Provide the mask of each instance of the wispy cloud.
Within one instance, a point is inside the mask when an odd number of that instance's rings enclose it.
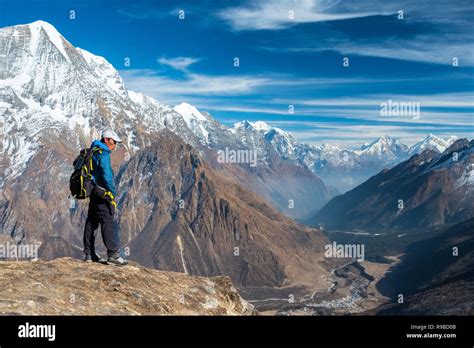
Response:
[[[188,66],[189,66],[198,62],[202,59],[198,58],[190,57],[180,57],[170,58],[162,57],[156,60],[161,64],[164,65],[169,66],[176,70],[181,71],[187,71]]]
[[[374,41],[361,40],[357,41],[352,40],[341,40],[341,42],[324,47],[310,48],[294,48],[293,51],[313,51],[334,50],[339,52],[344,55],[353,55],[368,56],[419,62],[426,62],[447,65],[452,65],[455,58],[458,66],[474,66],[474,47],[473,43],[474,37],[473,33],[465,34],[439,34],[435,36],[420,35],[407,39],[403,39],[383,38],[376,42]]]
[[[260,0],[253,0],[240,5],[223,9],[217,12],[217,16],[227,22],[235,30],[275,30],[284,29],[299,24],[351,19],[379,15],[395,15],[402,10],[406,17],[412,20],[465,25],[471,23],[473,6],[471,0],[457,0],[455,7],[451,1],[441,1],[419,0],[415,1],[409,0],[388,1],[372,0],[292,0],[276,0],[272,1]]]
[[[300,78],[286,74],[266,74],[228,75],[211,75],[195,73],[188,68],[201,58],[178,57],[176,58],[162,58],[158,60],[161,64],[169,66],[184,73],[183,78],[173,78],[162,75],[150,69],[141,69],[123,70],[119,72],[126,83],[127,88],[150,95],[164,102],[178,102],[191,97],[206,99],[211,95],[216,96],[239,96],[263,91],[263,88],[278,88],[282,91],[290,87],[319,88],[326,88],[331,85],[342,85],[388,81],[397,81],[397,79],[345,78]]]
[[[257,76],[236,75],[212,76],[187,72],[184,79],[174,79],[156,74],[153,70],[145,70],[138,69],[134,70],[122,70],[121,74],[128,88],[135,91],[145,93],[154,97],[161,101],[174,103],[181,101],[188,96],[200,96],[204,98],[207,95],[240,95],[252,92],[257,88],[271,83],[271,79]]]
[[[333,0],[287,1],[281,0],[268,2],[263,0],[221,10],[217,15],[230,24],[233,30],[282,30],[298,24],[352,19],[376,15],[392,15],[394,21],[399,21],[400,28],[397,33],[381,30],[381,33],[362,38],[348,35],[344,30],[340,31],[337,26],[324,27],[332,33],[327,37],[321,37],[317,40],[303,36],[296,37],[289,46],[281,45],[259,47],[275,52],[311,52],[334,51],[344,55],[358,55],[448,65],[452,64],[453,58],[457,58],[460,66],[474,66],[474,6],[471,0],[459,0],[454,7],[452,1],[440,0],[436,2],[425,0],[412,1],[408,0],[390,1],[368,0]],[[295,19],[288,18],[288,11],[295,11]],[[395,19],[399,11],[403,11],[403,20]]]
[[[277,0],[270,1],[262,0],[256,0],[240,6],[228,8],[218,11],[217,16],[227,22],[233,30],[274,30],[283,29],[298,24],[340,20],[364,17],[383,14],[390,14],[392,12],[367,10],[366,11],[348,10],[338,11],[339,0],[309,0],[299,1]]]

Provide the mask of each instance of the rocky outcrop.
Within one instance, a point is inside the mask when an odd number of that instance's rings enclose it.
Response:
[[[9,284],[0,288],[0,314],[5,315],[252,315],[256,313],[252,305],[243,300],[234,288],[228,277],[219,277],[207,278],[191,276],[180,273],[151,270],[135,264],[119,267],[94,263],[87,263],[69,258],[63,258],[50,261],[1,261],[0,276],[3,284]]]

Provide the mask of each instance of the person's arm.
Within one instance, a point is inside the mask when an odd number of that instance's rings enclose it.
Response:
[[[104,152],[100,158],[100,163],[99,167],[101,172],[104,183],[106,189],[111,192],[114,196],[114,198],[116,194],[114,181],[113,172],[111,165],[110,157],[109,154]]]

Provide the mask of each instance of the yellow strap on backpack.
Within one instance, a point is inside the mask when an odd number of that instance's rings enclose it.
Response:
[[[117,205],[116,204],[116,203],[114,199],[115,198],[114,196],[110,191],[106,191],[104,195],[109,197],[111,200],[111,202],[114,207],[115,209]]]
[[[93,149],[93,153],[98,152],[100,153],[98,154],[102,154],[102,150],[98,147],[96,147]],[[91,155],[90,162],[90,169],[92,173],[93,168],[92,157]]]

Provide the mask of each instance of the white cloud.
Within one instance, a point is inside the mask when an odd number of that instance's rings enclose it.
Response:
[[[333,50],[345,55],[358,55],[451,65],[454,57],[458,58],[460,66],[474,66],[474,44],[473,5],[471,0],[458,0],[455,7],[449,0],[439,0],[435,4],[428,0],[400,0],[395,2],[375,0],[324,0],[290,1],[281,0],[273,1],[259,1],[222,10],[217,14],[220,18],[228,22],[234,30],[280,30],[297,24],[351,19],[377,15],[397,15],[400,10],[404,12],[404,19],[399,21],[401,26],[400,33],[404,33],[404,24],[425,23],[425,28],[432,27],[429,34],[410,34],[397,37],[389,35],[375,39],[357,39],[346,35],[333,28],[335,34],[331,38],[321,39],[316,42],[311,38],[298,38],[292,47],[259,47],[268,50],[277,52],[316,52]],[[295,19],[289,19],[287,12],[292,9],[295,13]]]
[[[187,71],[188,66],[189,66],[198,62],[202,59],[198,58],[190,57],[180,57],[170,58],[162,57],[157,60],[160,64],[169,66],[176,70],[181,71]]]
[[[299,87],[326,88],[330,85],[379,82],[384,81],[379,79],[351,78],[298,78],[293,76],[282,74],[248,75],[211,75],[199,74],[189,71],[186,67],[192,64],[191,59],[183,59],[167,59],[162,63],[172,66],[176,69],[184,72],[184,78],[175,79],[160,75],[152,70],[143,69],[121,70],[120,73],[125,82],[128,89],[147,94],[167,103],[176,103],[187,99],[191,96],[205,100],[211,95],[216,96],[236,96],[249,94],[259,91],[265,87],[279,88],[290,87]]]
[[[385,39],[378,42],[363,42],[345,41],[333,46],[328,46],[327,49],[332,49],[337,51],[344,55],[357,55],[378,57],[440,64],[449,66],[453,64],[453,58],[456,58],[460,67],[474,65],[474,55],[473,34],[461,35],[462,34],[453,35],[447,35],[439,34],[434,36],[417,36],[413,38],[396,40],[390,39]]]
[[[272,80],[264,77],[239,75],[239,76],[230,75],[226,76],[214,76],[191,73],[187,73],[184,79],[174,79],[158,75],[150,70],[135,69],[137,70],[123,70],[120,73],[124,80],[128,89],[147,94],[152,96],[161,101],[174,103],[188,96],[200,96],[204,98],[208,95],[239,95],[249,93],[253,91],[258,87],[270,84]]]
[[[390,14],[390,12],[369,10],[365,11],[336,11],[340,0],[302,0],[298,1],[278,0],[267,1],[265,0],[258,0],[246,5],[224,9],[217,13],[218,17],[228,22],[234,30],[271,30],[282,29],[296,24],[340,20],[364,17],[380,14]]]

